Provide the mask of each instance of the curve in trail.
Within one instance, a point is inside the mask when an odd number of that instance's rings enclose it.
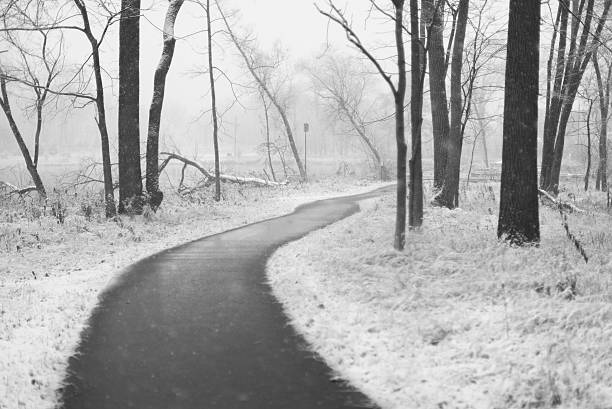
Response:
[[[293,213],[200,239],[162,252],[138,262],[127,269],[118,282],[102,294],[75,355],[70,358],[68,373],[62,393],[62,404],[65,409],[123,409],[206,409],[211,408],[234,409],[337,409],[374,407],[364,395],[342,383],[331,381],[330,369],[308,349],[303,340],[288,324],[280,305],[273,297],[265,278],[265,263],[277,247],[359,211],[357,201],[377,196],[393,187],[388,186],[365,194],[319,201],[298,207]]]

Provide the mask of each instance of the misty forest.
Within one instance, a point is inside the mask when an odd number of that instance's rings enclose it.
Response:
[[[135,409],[548,408],[612,408],[612,202],[609,185],[608,140],[612,83],[612,0],[12,0],[0,0],[0,409]]]

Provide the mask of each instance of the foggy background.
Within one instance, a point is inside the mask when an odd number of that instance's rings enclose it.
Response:
[[[328,167],[319,169],[320,175],[333,173],[341,161],[356,160],[354,168],[360,174],[368,174],[368,156],[357,136],[333,117],[317,97],[310,71],[319,69],[326,56],[354,58],[367,81],[366,96],[368,109],[367,118],[375,122],[367,129],[390,167],[394,170],[395,146],[392,116],[392,100],[387,86],[371,65],[348,42],[343,32],[318,12],[310,0],[253,0],[248,2],[226,1],[222,3],[226,11],[237,11],[230,19],[235,31],[241,35],[251,34],[261,51],[268,52],[280,47],[287,56],[281,69],[286,79],[285,95],[290,103],[288,112],[300,153],[303,156],[303,123],[309,122],[308,159],[328,163]],[[212,132],[208,78],[206,74],[206,40],[204,11],[198,4],[185,3],[176,22],[176,51],[166,84],[166,93],[161,124],[160,151],[176,151],[207,164],[212,160]],[[234,46],[223,32],[223,20],[213,20],[214,40],[214,63],[231,81],[219,74],[217,81],[218,109],[221,114],[220,153],[222,168],[234,168],[237,162],[248,164],[242,171],[259,172],[264,166],[263,154],[256,148],[266,140],[262,104],[252,79]],[[57,97],[47,104],[41,141],[40,172],[48,184],[55,175],[79,168],[86,161],[100,161],[100,144],[93,104],[80,108],[82,102],[73,103],[68,97]],[[486,164],[481,138],[474,146],[473,135],[477,133],[476,124],[467,124],[461,169],[464,173],[472,160],[475,167],[495,167],[501,158],[501,114],[503,110],[503,77],[505,49],[489,62],[475,86],[474,99],[486,121],[480,121],[486,136],[488,156]],[[141,152],[144,152],[154,72],[161,52],[163,22],[167,5],[166,1],[142,1],[143,17],[141,21]],[[354,27],[367,47],[393,72],[392,58],[394,52],[391,27],[386,21],[369,12],[369,1],[344,2]],[[106,103],[113,161],[117,154],[118,24],[114,24],[102,47],[102,66],[105,71]],[[0,180],[27,183],[20,153],[4,115],[0,115]],[[31,147],[35,120],[23,110],[30,102],[31,90],[9,83],[13,110],[27,143]],[[89,46],[81,33],[67,35],[65,39],[65,76],[89,56]],[[507,18],[506,3],[494,1],[485,11],[497,44],[505,42]],[[424,100],[423,151],[425,176],[432,165],[432,141],[427,80]],[[584,149],[578,144],[580,135],[570,125],[565,163],[570,167],[574,160],[581,162]],[[541,64],[545,67],[553,10],[544,7]],[[275,110],[271,109],[271,139],[287,140]],[[468,27],[466,49],[474,32]],[[287,163],[294,165],[291,156],[287,154]],[[472,7],[471,16],[475,20],[476,7]],[[542,68],[541,75],[544,84],[546,71]],[[325,9],[325,2],[319,1],[319,6]],[[541,124],[544,117],[542,100]],[[0,58],[10,58],[1,53]]]

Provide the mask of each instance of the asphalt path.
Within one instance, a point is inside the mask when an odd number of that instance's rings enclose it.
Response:
[[[293,213],[203,238],[162,252],[140,261],[128,268],[117,282],[101,294],[99,306],[93,312],[76,353],[70,360],[68,374],[61,392],[64,409],[120,409],[125,408],[148,409],[316,409],[375,408],[365,396],[344,383],[333,380],[331,371],[320,358],[310,351],[302,338],[292,328],[266,282],[265,265],[268,258],[278,247],[359,211],[358,201],[378,196],[394,188],[390,186],[364,194],[320,201],[298,207]]]

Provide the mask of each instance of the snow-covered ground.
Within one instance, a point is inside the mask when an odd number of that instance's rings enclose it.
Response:
[[[202,203],[188,202],[170,194],[158,213],[135,217],[122,217],[109,222],[100,219],[100,209],[89,210],[86,199],[52,195],[47,208],[43,209],[28,202],[5,201],[0,206],[0,409],[46,409],[54,406],[67,363],[78,342],[80,332],[97,301],[97,295],[123,269],[139,259],[164,249],[201,237],[253,222],[290,212],[298,205],[322,198],[368,191],[381,185],[357,181],[327,181],[300,186],[290,185],[277,188],[246,188],[234,185],[225,185],[224,201],[216,203],[207,199]]]
[[[570,229],[581,241],[590,257],[587,265],[565,235],[558,211],[541,207],[542,242],[539,247],[518,248],[499,243],[496,236],[499,185],[474,185],[461,194],[462,208],[453,211],[427,207],[423,229],[409,232],[405,252],[393,251],[394,202],[392,194],[366,203],[362,212],[281,248],[268,263],[269,282],[297,329],[340,376],[352,382],[385,409],[438,408],[612,408],[612,219],[605,209],[605,195],[591,194],[581,199],[565,195],[587,212],[568,215]]]

